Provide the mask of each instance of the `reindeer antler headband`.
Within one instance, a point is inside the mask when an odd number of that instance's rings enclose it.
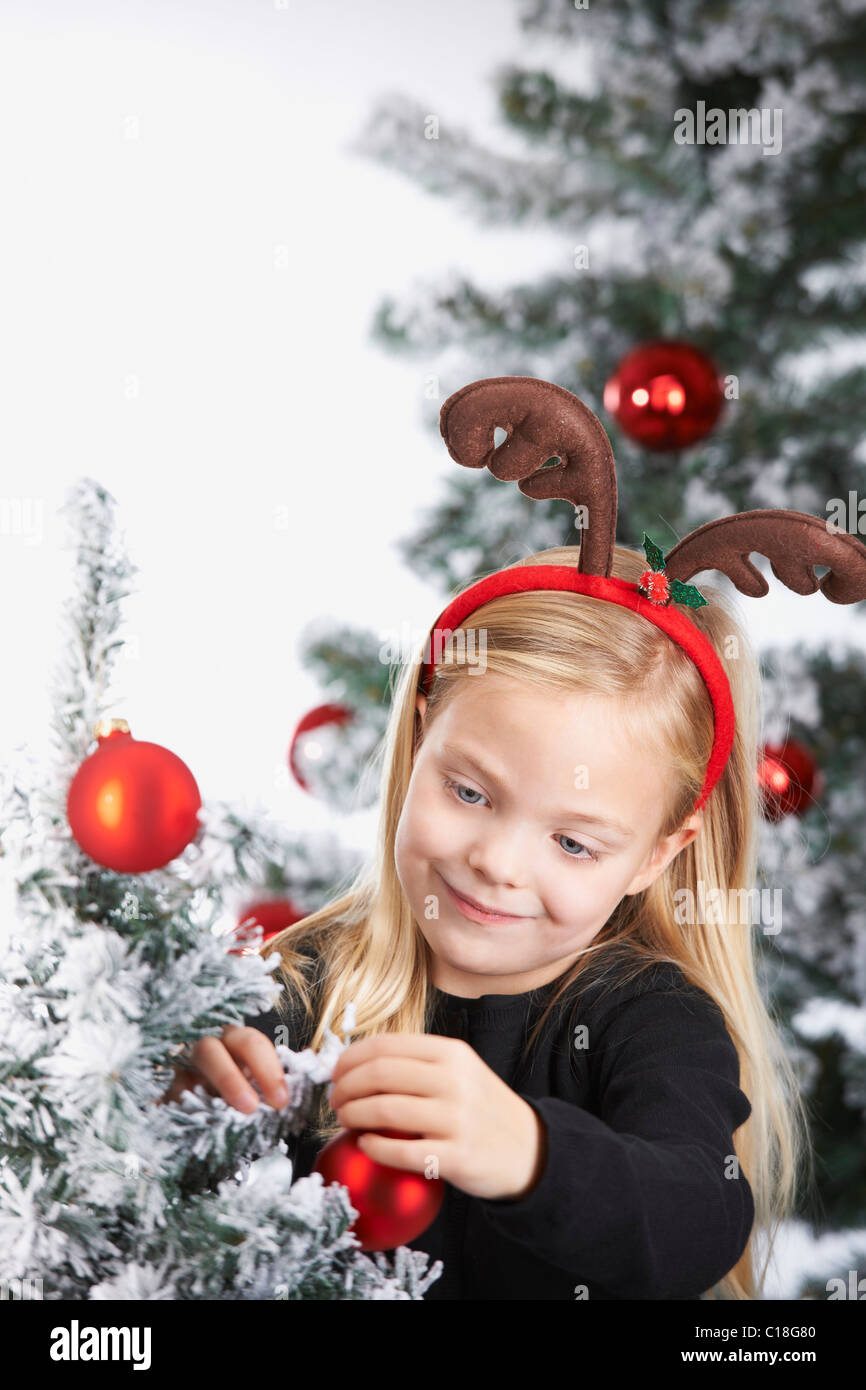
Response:
[[[677,543],[666,557],[645,535],[645,547],[650,567],[636,584],[610,575],[616,528],[617,492],[615,465],[610,441],[598,418],[572,393],[552,383],[531,377],[495,377],[470,383],[450,396],[440,410],[440,429],[451,457],[466,468],[488,468],[497,479],[517,482],[522,493],[534,499],[560,498],[586,510],[577,566],[521,565],[501,570],[469,587],[447,606],[432,629],[446,639],[474,611],[497,596],[531,590],[567,590],[627,606],[662,629],[690,655],[706,684],[714,709],[714,741],[695,811],[703,805],[724,770],[733,744],[735,719],[729,683],[722,663],[707,637],[673,602],[698,607],[707,601],[687,580],[705,568],[725,573],[739,591],[753,598],[767,594],[769,585],[748,557],[753,550],[769,558],[774,575],[793,591],[805,595],[820,590],[833,603],[853,603],[866,597],[866,547],[857,538],[806,512],[766,508],[742,512],[705,524]],[[431,658],[423,665],[418,690],[426,693],[436,664]],[[493,442],[495,427],[504,428],[508,436],[497,448]],[[818,580],[813,566],[827,565],[828,573]]]

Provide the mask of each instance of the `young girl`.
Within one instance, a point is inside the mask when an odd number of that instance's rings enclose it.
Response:
[[[443,1275],[427,1292],[430,1299],[674,1299],[759,1297],[778,1222],[792,1209],[806,1129],[797,1084],[756,978],[756,928],[742,908],[755,881],[758,814],[759,665],[721,590],[701,584],[707,604],[688,613],[718,655],[729,681],[735,717],[732,749],[709,801],[693,813],[714,743],[714,712],[696,662],[666,632],[629,608],[578,592],[534,590],[498,596],[472,612],[436,663],[425,694],[423,655],[405,667],[394,695],[385,746],[380,829],[373,859],[344,896],[268,941],[262,952],[280,951],[284,993],[278,1009],[195,1045],[191,1059],[226,1100],[246,1110],[258,1104],[247,1077],[277,1106],[282,1072],[272,1042],[317,1047],[354,1000],[357,1038],[337,1061],[330,1101],[293,1153],[296,1176],[306,1175],[325,1140],[344,1127],[364,1131],[363,1149],[393,1167],[428,1173],[434,1155],[447,1193],[437,1221],[410,1245],[444,1261]],[[610,574],[636,583],[648,564],[639,552],[616,546]],[[580,548],[572,545],[529,556],[518,565],[577,566]],[[697,906],[715,891],[724,911],[705,921]],[[764,1267],[757,1273],[754,1246],[759,1231],[768,1238]],[[408,1140],[374,1133],[390,1127],[418,1135]],[[184,1072],[178,1086],[202,1079]]]
[[[354,1002],[357,1039],[337,1058],[329,1100],[295,1147],[295,1176],[307,1175],[323,1142],[343,1128],[362,1131],[362,1149],[381,1163],[445,1179],[445,1198],[435,1222],[410,1244],[445,1263],[428,1299],[675,1299],[760,1296],[779,1223],[794,1207],[800,1168],[808,1165],[807,1122],[797,1083],[759,985],[752,904],[757,865],[760,666],[721,590],[685,582],[705,569],[721,569],[746,595],[761,596],[769,587],[748,556],[763,553],[787,588],[846,604],[866,598],[866,546],[809,513],[760,508],[708,523],[680,541],[667,557],[645,536],[646,556],[615,545],[616,481],[610,442],[596,417],[568,390],[534,378],[502,376],[468,384],[444,402],[439,424],[453,459],[512,481],[530,498],[568,498],[580,512],[581,545],[541,552],[479,581],[448,603],[421,655],[404,670],[394,697],[386,739],[380,829],[374,857],[345,895],[272,939],[285,989],[278,1010],[196,1044],[192,1060],[229,1103],[255,1108],[251,1079],[279,1106],[281,1071],[272,1041],[317,1048]],[[767,1238],[763,1262],[756,1270],[757,1235]]]

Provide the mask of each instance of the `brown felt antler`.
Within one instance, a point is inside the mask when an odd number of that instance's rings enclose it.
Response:
[[[461,465],[477,469],[486,466],[499,480],[517,480],[520,491],[532,498],[562,498],[588,510],[588,522],[582,529],[578,571],[609,578],[616,532],[617,488],[614,458],[608,436],[595,414],[567,389],[534,377],[505,377],[486,378],[466,385],[447,399],[440,410],[440,429],[450,455]],[[767,556],[776,577],[794,592],[806,595],[819,589],[833,603],[851,603],[866,598],[866,546],[857,538],[810,514],[785,509],[756,509],[710,521],[680,540],[664,558],[666,576],[684,583],[701,570],[718,569],[745,595],[758,598],[768,592],[767,582],[748,557],[752,550]],[[494,443],[494,429],[504,428],[508,437],[497,447]],[[819,579],[814,573],[814,564],[827,565],[828,573]],[[545,466],[553,456],[560,460],[555,466]]]
[[[555,384],[532,377],[505,377],[484,379],[468,384],[447,399],[440,410],[440,430],[450,454],[461,465],[477,469],[487,466],[495,477],[506,482],[517,480],[520,491],[534,499],[561,498],[588,509],[588,525],[582,529],[578,571],[609,577],[616,531],[617,489],[614,458],[608,437],[597,417],[576,396]],[[494,443],[494,429],[505,428],[508,437],[497,448]],[[554,455],[561,461],[556,466],[542,466]]]
[[[726,574],[742,594],[758,598],[769,592],[766,579],[747,557],[752,550],[768,557],[774,575],[790,589],[804,595],[820,589],[831,602],[847,604],[866,598],[866,548],[855,536],[832,528],[821,518],[798,510],[760,509],[742,512],[706,523],[682,539],[665,556],[665,573],[684,582],[703,569],[716,569]],[[814,564],[828,565],[828,573],[819,579],[814,572]]]

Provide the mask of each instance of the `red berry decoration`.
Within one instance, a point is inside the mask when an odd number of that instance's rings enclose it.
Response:
[[[84,853],[101,866],[122,873],[138,873],[162,867],[181,853],[196,835],[201,799],[196,781],[186,764],[172,752],[158,744],[134,740],[124,719],[101,720],[94,731],[100,747],[86,758],[71,781],[67,798],[67,816],[74,838]]]
[[[360,1213],[350,1228],[360,1241],[362,1251],[390,1250],[415,1238],[430,1226],[440,1210],[444,1194],[444,1182],[438,1178],[427,1178],[422,1174],[394,1168],[375,1161],[358,1147],[357,1140],[363,1130],[344,1130],[327,1143],[318,1154],[313,1167],[327,1183],[337,1182],[347,1187],[352,1206]],[[417,1138],[415,1134],[383,1128],[379,1133],[386,1137]]]
[[[649,450],[674,450],[689,446],[710,433],[720,413],[723,401],[722,387],[715,364],[707,355],[687,342],[672,340],[659,340],[640,345],[622,359],[604,389],[604,405],[628,436]]]
[[[694,585],[686,584],[675,578],[670,580],[664,569],[665,559],[663,551],[645,532],[643,538],[644,548],[650,567],[641,573],[637,586],[638,590],[652,602],[664,607],[673,601],[695,608],[706,605],[707,600]]]
[[[234,936],[239,945],[231,948],[230,953],[242,953],[246,949],[245,938],[250,938],[256,925],[262,926],[262,943],[303,918],[306,914],[299,910],[288,898],[277,897],[252,902],[242,910]]]
[[[759,762],[757,777],[762,796],[763,812],[767,819],[775,822],[790,814],[804,814],[824,790],[824,778],[813,757],[803,746],[794,740],[788,740],[781,744],[765,744]]]
[[[670,589],[669,582],[665,574],[651,570],[647,570],[642,573],[638,582],[640,587],[654,602],[666,604],[670,597]]]

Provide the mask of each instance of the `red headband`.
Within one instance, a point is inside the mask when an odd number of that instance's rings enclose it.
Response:
[[[453,631],[475,610],[498,596],[531,590],[559,590],[577,592],[616,603],[644,616],[680,644],[696,664],[707,687],[714,709],[714,741],[701,792],[692,811],[697,811],[704,803],[725,767],[733,742],[735,726],[734,708],[727,676],[715,650],[702,632],[679,611],[659,605],[644,595],[637,584],[618,578],[581,574],[575,566],[525,565],[499,571],[481,580],[456,597],[443,612],[432,630],[444,643]],[[436,663],[428,659],[423,668],[419,689],[425,694]]]
[[[708,638],[673,602],[695,607],[707,602],[687,580],[704,569],[720,569],[746,596],[759,597],[769,592],[767,582],[748,557],[752,551],[766,555],[777,578],[794,591],[805,595],[820,589],[831,602],[850,603],[866,597],[866,547],[856,538],[807,513],[761,508],[708,522],[677,543],[667,557],[644,537],[651,567],[636,584],[610,575],[616,524],[617,489],[614,461],[608,437],[597,418],[577,397],[553,383],[526,377],[499,377],[472,382],[448,398],[440,410],[440,431],[454,460],[475,469],[487,466],[499,480],[517,480],[520,491],[532,498],[563,498],[584,513],[578,565],[520,565],[501,570],[473,584],[449,603],[430,632],[444,643],[470,614],[497,596],[532,590],[569,590],[620,604],[653,622],[689,653],[705,682],[714,710],[714,741],[694,812],[704,804],[727,764],[734,738],[735,716],[729,683],[722,662]],[[426,694],[435,666],[437,649],[429,647],[417,688]],[[492,443],[497,425],[508,436],[498,447]],[[814,564],[828,566],[828,573],[817,579]]]

